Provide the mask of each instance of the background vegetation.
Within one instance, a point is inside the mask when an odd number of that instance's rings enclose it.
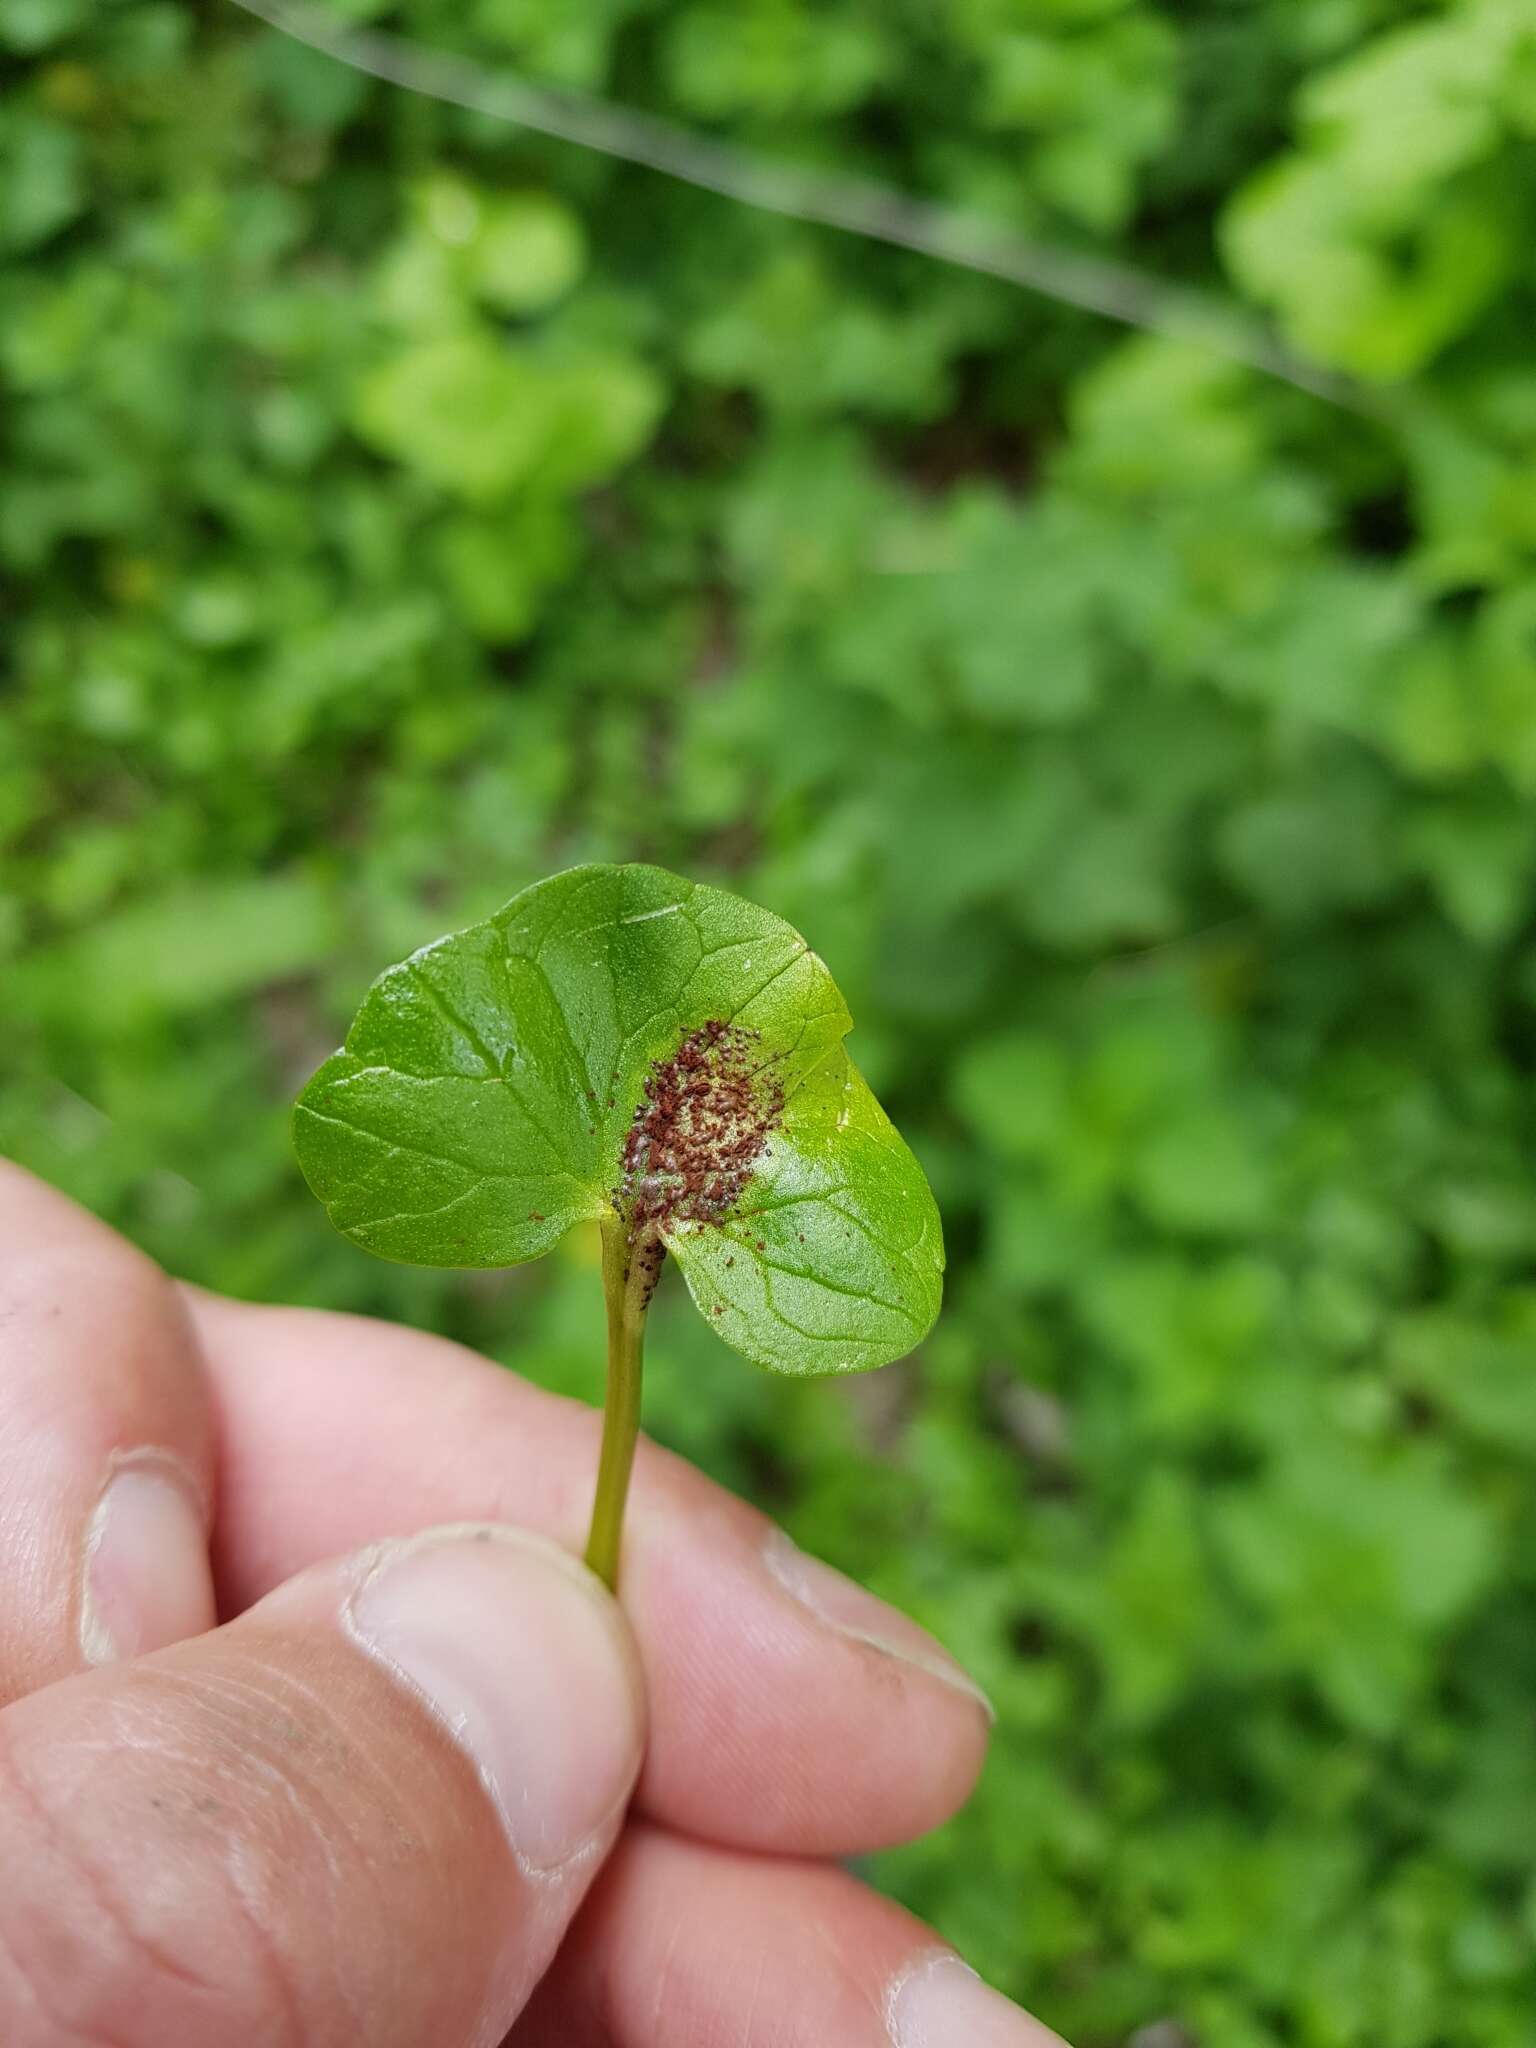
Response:
[[[918,1360],[838,1389],[772,1383],[728,1357],[676,1297],[657,1317],[649,1424],[945,1634],[999,1699],[997,1754],[970,1813],[878,1874],[1082,2048],[1529,2048],[1536,1972],[1536,1187],[1532,1180],[1536,837],[1536,23],[1522,0],[827,0],[345,0],[345,11],[807,162],[859,169],[1264,308],[1297,347],[1377,394],[1342,410],[1218,359],[917,258],[769,217],[367,82],[209,0],[0,0],[0,372],[5,388],[0,568],[11,679],[0,702],[0,1140],[188,1274],[239,1293],[351,1305],[454,1331],[550,1385],[595,1394],[595,1271],[586,1243],[529,1274],[473,1280],[384,1268],[331,1236],[290,1159],[283,1104],[384,961],[583,856],[651,858],[741,887],[797,922],[832,962],[859,1019],[856,1050],[938,1183],[953,1253],[950,1307]]]

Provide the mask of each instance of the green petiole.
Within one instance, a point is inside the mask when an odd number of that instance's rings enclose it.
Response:
[[[644,1235],[632,1241],[624,1220],[616,1213],[602,1223],[602,1268],[608,1338],[607,1386],[601,1451],[586,1556],[587,1564],[612,1591],[617,1587],[622,1527],[640,1421],[643,1345],[646,1313],[664,1251],[659,1237]]]

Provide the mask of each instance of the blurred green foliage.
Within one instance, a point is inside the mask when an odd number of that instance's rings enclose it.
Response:
[[[916,1362],[841,1388],[781,1386],[740,1367],[674,1298],[659,1310],[647,1417],[671,1441],[940,1629],[999,1699],[997,1753],[970,1813],[879,1875],[1083,2048],[1529,2048],[1536,1974],[1536,1182],[1536,358],[1536,20],[1525,0],[954,0],[943,8],[802,0],[346,0],[345,10],[806,161],[853,168],[1248,298],[1318,361],[1372,382],[1359,413],[933,263],[773,218],[374,85],[220,7],[147,0],[0,0],[0,371],[5,389],[0,558],[11,679],[0,702],[4,1143],[188,1274],[238,1292],[356,1306],[451,1330],[569,1392],[597,1392],[596,1273],[584,1241],[536,1272],[476,1281],[382,1267],[330,1234],[291,1162],[283,1106],[382,963],[578,857],[646,857],[744,889],[805,929],[851,996],[858,1054],[939,1186],[954,1260],[948,1312]]]

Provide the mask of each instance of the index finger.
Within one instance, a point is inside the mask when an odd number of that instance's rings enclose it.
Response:
[[[643,1811],[678,1830],[744,1848],[819,1855],[856,1853],[910,1838],[943,1821],[966,1797],[981,1763],[991,1713],[976,1686],[928,1633],[830,1568],[794,1549],[767,1519],[655,1445],[641,1444],[627,1524],[623,1599],[639,1640],[651,1707],[651,1744],[637,1799]],[[449,1520],[513,1521],[579,1547],[596,1468],[598,1417],[593,1410],[535,1389],[450,1341],[363,1318],[308,1310],[251,1307],[189,1289],[221,1420],[220,1511],[214,1559],[225,1603],[241,1608],[316,1559]]]
[[[152,1262],[84,1211],[20,1169],[0,1161],[0,1706],[95,1663],[148,1651],[212,1625],[214,1610],[205,1538],[213,1475],[213,1435],[194,1335],[178,1292]]]

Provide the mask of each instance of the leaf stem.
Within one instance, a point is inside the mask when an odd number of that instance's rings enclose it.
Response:
[[[623,1519],[640,1420],[643,1339],[646,1313],[662,1251],[659,1241],[644,1237],[631,1241],[624,1219],[615,1212],[601,1224],[603,1280],[608,1332],[608,1370],[601,1454],[585,1562],[612,1590],[616,1590]]]

